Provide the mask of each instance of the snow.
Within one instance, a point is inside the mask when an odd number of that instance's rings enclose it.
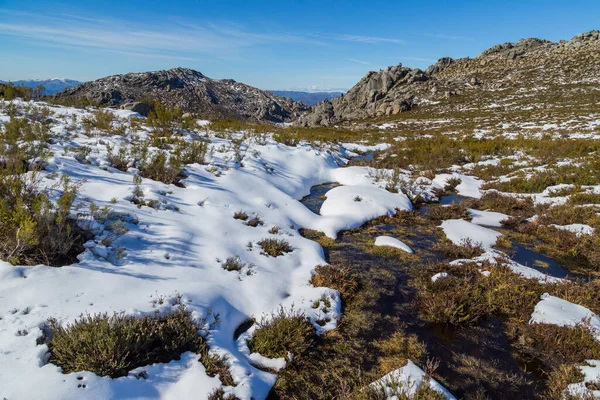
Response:
[[[541,297],[541,301],[536,305],[531,317],[530,323],[536,323],[551,324],[561,326],[574,327],[578,325],[584,325],[597,340],[600,340],[600,319],[595,313],[584,307],[545,293]]]
[[[394,215],[396,209],[405,210],[412,210],[412,204],[406,195],[399,193],[392,193],[372,185],[357,185],[353,186],[339,186],[326,193],[326,199],[323,203],[320,210],[321,218],[304,226],[324,232],[328,237],[336,238],[338,231],[353,229],[372,219],[384,215]]]
[[[448,239],[457,245],[464,245],[466,241],[471,241],[472,244],[479,244],[484,249],[491,249],[496,242],[501,233],[492,230],[461,219],[455,219],[443,221],[441,227]]]
[[[586,383],[593,383],[597,384],[600,380],[600,360],[586,360],[586,365],[578,367],[584,376],[584,380],[581,382],[568,385],[566,392],[578,398],[588,398],[584,395],[592,395],[596,398],[600,398],[600,390],[591,390],[586,387]]]
[[[408,245],[401,241],[395,238],[387,236],[380,236],[375,239],[374,246],[387,246],[397,248],[413,255],[414,251]]]
[[[434,282],[441,278],[446,278],[450,275],[448,273],[444,272],[439,272],[441,273],[437,273],[431,277],[431,281]]]
[[[367,145],[359,143],[342,143],[342,146],[348,150],[357,152],[362,153],[377,151],[383,151],[389,149],[392,145],[388,143],[381,143],[373,145]]]
[[[410,360],[408,360],[407,365],[391,372],[371,384],[372,387],[385,388],[389,400],[396,400],[399,398],[393,394],[401,394],[409,397],[414,396],[419,387],[423,384],[427,384],[431,389],[437,392],[447,399],[456,399],[452,394],[434,379],[426,376],[425,372]],[[393,389],[399,391],[399,393],[393,393]]]
[[[452,174],[437,174],[433,180],[439,187],[444,188],[449,180],[453,178],[457,178],[461,180],[461,183],[455,189],[457,193],[462,196],[476,198],[481,198],[482,194],[480,191],[480,188],[484,182],[476,177],[456,173]]]
[[[334,238],[340,230],[356,228],[374,217],[394,214],[396,209],[411,210],[411,203],[405,194],[385,191],[365,167],[339,168],[336,155],[305,144],[289,147],[268,139],[262,145],[248,139],[243,166],[236,162],[232,141],[209,136],[211,151],[206,165],[193,164],[186,166],[185,189],[144,178],[141,186],[147,200],[160,200],[161,208],[138,207],[130,202],[133,169],[124,173],[108,166],[106,144],[116,149],[130,144],[120,136],[88,137],[80,130],[76,136],[55,143],[42,180],[49,188],[57,182],[50,172],[65,174],[82,183],[80,197],[125,217],[128,232],[109,246],[101,245],[102,223],[95,226],[98,236],[87,244],[79,263],[59,268],[20,266],[0,262],[0,399],[80,399],[85,389],[85,398],[201,398],[220,385],[218,379],[206,375],[197,355],[185,354],[180,361],[145,367],[148,379],[136,379],[133,372],[127,377],[110,379],[85,372],[64,375],[56,365],[47,363],[47,345],[35,345],[47,318],[54,318],[65,325],[84,313],[122,312],[139,316],[173,309],[170,300],[157,307],[156,300],[159,295],[168,300],[180,295],[195,318],[219,314],[221,322],[214,327],[207,339],[212,351],[227,357],[237,387],[225,389],[241,399],[265,399],[277,376],[256,368],[256,364],[267,364],[276,371],[283,360],[265,360],[247,350],[245,333],[235,342],[233,331],[248,318],[267,316],[281,306],[305,313],[320,333],[336,328],[341,308],[339,292],[326,288],[316,288],[309,284],[314,267],[326,263],[321,245],[300,236],[297,230],[302,227],[320,230]],[[325,182],[338,182],[343,185],[328,192],[318,216],[298,201],[310,192],[310,187]],[[57,123],[52,132],[64,132],[75,115],[78,125],[91,111],[50,105]],[[263,256],[256,242],[268,237],[286,239],[294,251],[276,258]],[[226,271],[220,266],[224,260],[235,255],[252,268],[251,274]],[[260,216],[266,225],[252,228],[232,217],[239,210]],[[89,163],[79,163],[65,147],[92,146]],[[109,110],[122,122],[135,115],[125,110]],[[312,304],[325,297],[332,306],[313,309]],[[149,134],[142,129],[128,134],[142,136]],[[274,225],[280,228],[280,234],[268,233]],[[115,256],[119,248],[126,250],[120,259]],[[323,327],[315,322],[328,321]],[[77,388],[84,381],[86,389]],[[19,330],[29,333],[17,336]]]
[[[509,218],[509,216],[505,214],[496,212],[475,210],[470,208],[469,212],[472,219],[471,220],[472,223],[477,225],[491,227],[502,227],[501,221]]]
[[[491,248],[496,244],[497,240],[502,234],[492,229],[477,225],[471,222],[460,219],[442,221],[441,227],[447,238],[457,245],[464,245],[467,240],[473,244],[480,245],[485,252],[483,254],[472,259],[461,259],[452,261],[449,265],[458,265],[468,262],[474,262],[481,265],[486,264],[497,264],[499,259],[506,264],[512,271],[528,279],[536,279],[542,283],[552,283],[564,281],[562,279],[550,276],[534,269],[523,265],[512,260],[504,253]]]
[[[576,236],[586,235],[590,235],[594,233],[594,228],[588,225],[584,224],[557,225],[554,224],[550,225],[558,229],[565,230],[576,233],[578,235]]]

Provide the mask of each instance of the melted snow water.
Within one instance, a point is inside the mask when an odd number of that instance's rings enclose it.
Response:
[[[551,258],[519,243],[515,241],[512,242],[512,248],[502,250],[514,261],[525,266],[529,267],[556,278],[567,278],[577,276],[564,269],[561,265]]]
[[[445,195],[440,198],[440,204],[443,205],[461,204],[463,201],[468,200],[468,198],[452,193],[454,194]]]
[[[310,190],[310,194],[301,199],[301,203],[305,205],[309,210],[316,214],[320,215],[320,209],[326,197],[325,194],[330,190],[341,185],[341,184],[333,182],[313,186]]]
[[[365,282],[374,287],[376,294],[373,302],[363,307],[374,319],[367,335],[372,342],[384,339],[397,329],[403,329],[410,334],[414,334],[427,345],[428,356],[441,361],[435,375],[457,398],[462,398],[480,388],[492,399],[517,398],[535,398],[534,387],[539,378],[531,372],[532,366],[525,367],[510,351],[511,347],[500,319],[489,319],[476,326],[456,328],[434,324],[421,320],[416,303],[416,291],[410,284],[410,269],[444,260],[444,256],[434,246],[440,238],[438,230],[415,226],[402,225],[386,220],[382,223],[372,222],[352,231],[340,232],[334,247],[324,249],[328,263],[347,266]],[[369,247],[380,234],[398,238],[413,248],[415,255],[397,256],[369,251]],[[497,374],[522,377],[533,384],[499,385],[491,379],[481,379],[481,368],[490,368]],[[319,209],[324,199],[324,184],[311,189],[311,194],[301,201],[310,209]],[[372,355],[365,353],[362,365],[356,366],[365,370],[374,368]],[[450,203],[465,198],[445,196]]]
[[[459,196],[458,194],[452,193],[453,194],[445,195],[441,196],[439,200],[439,204],[443,205],[447,205],[460,204],[465,201],[470,199],[467,197]],[[430,206],[426,205],[422,205],[418,210],[422,215],[426,214]]]

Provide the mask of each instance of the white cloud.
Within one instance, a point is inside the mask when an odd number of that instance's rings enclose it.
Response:
[[[352,58],[349,58],[347,59],[353,62],[358,63],[365,65],[370,65],[370,63],[365,61],[360,60]]]
[[[117,20],[95,19],[76,15],[63,14],[47,15],[26,13],[27,18],[10,18],[10,16],[23,16],[22,12],[0,9],[0,34],[35,41],[39,43],[73,46],[83,48],[104,49],[108,51],[143,57],[169,57],[176,55],[183,59],[190,59],[189,55],[198,54],[227,55],[239,49],[263,44],[301,42],[320,43],[302,36],[289,34],[269,34],[250,32],[237,25],[229,23],[216,24],[212,23],[196,24],[169,21],[161,25],[150,26],[135,24],[129,21]],[[9,18],[2,18],[3,14]]]

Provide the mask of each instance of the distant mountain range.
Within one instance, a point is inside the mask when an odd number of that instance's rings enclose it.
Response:
[[[18,86],[22,85],[22,86],[34,88],[42,85],[45,89],[44,94],[48,95],[56,93],[64,89],[73,87],[82,83],[78,81],[69,79],[57,78],[51,78],[53,79],[39,80],[24,80],[12,81],[11,83]],[[6,83],[8,82],[0,80],[0,83]]]
[[[330,100],[339,96],[345,92],[339,91],[327,91],[311,92],[305,91],[283,90],[270,90],[270,92],[278,96],[289,98],[295,101],[300,101],[307,105],[313,106],[320,102],[324,100]]]

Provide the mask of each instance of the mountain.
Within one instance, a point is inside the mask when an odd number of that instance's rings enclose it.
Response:
[[[15,85],[19,86],[23,86],[33,88],[40,86],[44,86],[45,89],[44,94],[47,95],[53,94],[62,90],[73,87],[77,85],[81,84],[81,82],[75,80],[59,78],[51,78],[53,79],[39,80],[20,80],[12,82]],[[0,81],[0,83],[5,83],[7,82]]]
[[[568,41],[553,42],[535,38],[522,39],[515,43],[507,43],[496,45],[474,58],[463,58],[459,59],[443,58],[425,70],[405,67],[400,64],[376,72],[371,71],[344,95],[330,101],[326,100],[316,105],[311,112],[299,119],[298,124],[306,126],[330,126],[346,122],[392,116],[419,105],[436,104],[437,109],[459,105],[464,109],[494,106],[494,101],[510,94],[518,102],[524,95],[521,89],[535,87],[541,88],[527,95],[536,97],[542,102],[548,98],[580,95],[593,89],[580,83],[596,79],[600,76],[600,31],[594,30],[577,35]],[[597,96],[594,92],[587,95]],[[458,100],[449,100],[456,96]]]
[[[283,122],[294,120],[310,108],[305,105],[230,79],[217,80],[209,78],[197,71],[185,68],[176,68],[167,70],[139,73],[132,73],[111,76],[85,83],[58,93],[53,96],[54,100],[67,103],[81,100],[105,106],[115,106],[130,107],[132,103],[148,99],[156,100],[171,107],[176,107],[185,112],[192,113],[201,118],[229,118],[260,121]]]
[[[308,105],[313,106],[320,102],[324,100],[330,100],[334,98],[339,97],[344,92],[311,92],[303,91],[281,90],[270,90],[270,92],[278,96],[289,98],[295,101],[300,101]]]

